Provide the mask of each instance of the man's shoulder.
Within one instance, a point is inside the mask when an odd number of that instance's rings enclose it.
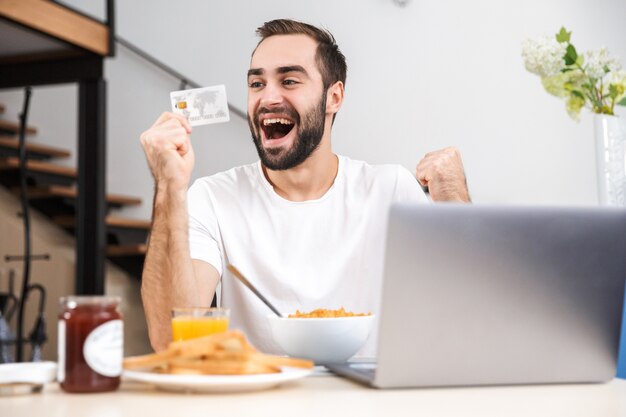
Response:
[[[417,201],[424,202],[428,201],[414,175],[407,169],[403,166],[398,164],[383,164],[373,165],[363,161],[353,160],[342,156],[345,169],[345,177],[348,188],[355,190],[361,190],[371,196],[389,195],[392,201]]]
[[[361,179],[361,180],[369,178],[373,180],[378,179],[394,179],[400,176],[410,175],[410,172],[402,166],[398,164],[371,164],[365,161],[357,160],[344,156],[338,156],[343,160],[343,164],[345,168],[345,173],[348,178],[357,177]]]

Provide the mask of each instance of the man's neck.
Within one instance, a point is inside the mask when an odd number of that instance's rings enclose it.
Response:
[[[330,144],[330,140],[322,140],[318,148],[301,164],[293,168],[282,171],[273,171],[263,166],[263,170],[266,177],[273,187],[276,193],[287,200],[297,202],[319,199],[327,192],[334,183],[338,170],[338,158],[332,151]]]

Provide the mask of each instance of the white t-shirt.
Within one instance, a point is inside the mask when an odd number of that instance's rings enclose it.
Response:
[[[196,180],[188,191],[190,257],[212,264],[222,276],[218,296],[221,305],[231,308],[231,327],[243,330],[253,345],[263,352],[281,354],[281,350],[272,340],[267,316],[272,312],[225,268],[228,263],[233,264],[284,314],[321,308],[334,309],[342,307],[349,311],[377,313],[382,280],[388,209],[394,201],[428,201],[417,181],[407,169],[397,165],[371,165],[338,155],[338,172],[332,187],[319,199],[302,202],[288,201],[277,194],[264,175],[260,161]],[[374,330],[361,354],[373,357],[376,334]]]

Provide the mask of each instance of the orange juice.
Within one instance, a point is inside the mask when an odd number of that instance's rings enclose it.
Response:
[[[228,317],[205,317],[183,316],[178,316],[173,318],[172,319],[172,333],[174,341],[190,339],[205,336],[216,333],[224,332],[228,330],[229,321]]]

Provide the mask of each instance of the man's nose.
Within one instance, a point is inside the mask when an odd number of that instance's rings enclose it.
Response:
[[[265,87],[262,91],[262,97],[261,95],[260,105],[263,107],[270,107],[282,104],[283,100],[282,92],[281,92],[279,87],[274,83],[267,83]]]

